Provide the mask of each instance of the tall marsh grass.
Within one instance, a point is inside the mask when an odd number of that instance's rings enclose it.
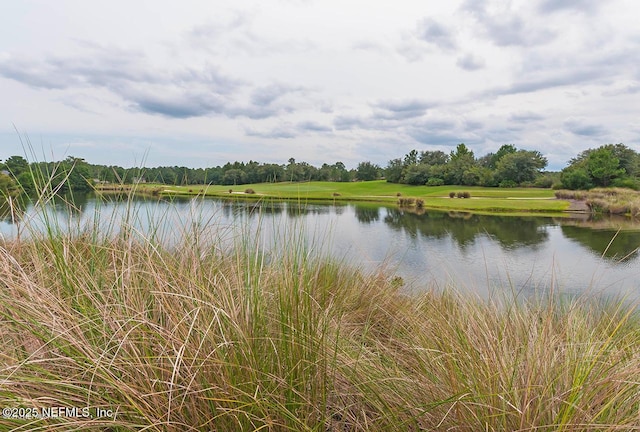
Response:
[[[640,192],[631,189],[621,188],[595,188],[588,191],[580,191],[560,190],[555,193],[557,199],[572,199],[584,201],[592,212],[619,215],[626,215],[634,217],[640,217]]]
[[[0,418],[0,430],[83,431],[388,431],[447,430],[466,431],[545,430],[588,431],[640,429],[640,322],[633,308],[622,303],[600,304],[586,300],[562,301],[552,297],[536,302],[507,304],[464,297],[452,291],[406,296],[390,274],[367,273],[316,255],[295,235],[284,235],[278,248],[266,250],[250,235],[238,236],[230,247],[199,227],[179,227],[181,242],[169,244],[126,223],[96,224],[74,230],[56,230],[57,222],[48,218],[49,229],[18,239],[3,240],[0,249],[0,406],[13,408],[90,407],[92,416],[63,416],[40,419]],[[95,417],[96,408],[112,410],[112,416]]]

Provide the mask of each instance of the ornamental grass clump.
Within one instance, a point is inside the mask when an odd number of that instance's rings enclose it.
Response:
[[[556,192],[556,197],[560,199],[578,199],[583,200],[592,212],[619,215],[626,215],[634,217],[640,215],[640,192],[629,189],[617,188],[596,188],[589,191],[560,191]]]
[[[416,198],[412,197],[400,197],[398,200],[398,205],[401,207],[411,207],[416,205]]]

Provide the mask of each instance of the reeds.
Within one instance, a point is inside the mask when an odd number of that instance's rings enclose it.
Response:
[[[421,198],[409,197],[399,197],[397,202],[399,207],[407,208],[408,207],[414,207],[418,209],[420,209],[424,208],[425,201]]]
[[[631,189],[619,188],[596,188],[589,191],[580,191],[560,190],[555,193],[557,199],[571,199],[583,201],[594,213],[600,213],[620,215],[628,215],[634,217],[640,217],[640,192]]]
[[[318,255],[295,234],[283,234],[277,250],[263,250],[254,236],[241,230],[230,246],[203,230],[177,226],[183,240],[170,244],[132,227],[106,230],[96,225],[68,231],[56,230],[56,220],[48,220],[51,228],[28,239],[4,241],[0,251],[0,404],[4,407],[85,407],[112,410],[112,416],[30,419],[0,418],[1,430],[54,430],[245,431],[532,430],[631,430],[640,426],[640,324],[633,308],[621,302],[602,305],[593,301],[549,299],[507,305],[455,294],[430,291],[414,296],[403,295],[394,276],[381,271],[370,275]]]

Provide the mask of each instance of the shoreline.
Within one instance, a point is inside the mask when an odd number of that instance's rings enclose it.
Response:
[[[456,186],[412,186],[388,183],[383,181],[367,182],[333,183],[329,182],[275,183],[254,184],[235,186],[210,185],[172,186],[156,184],[145,184],[110,186],[101,185],[95,188],[97,193],[133,193],[163,197],[177,196],[186,197],[210,197],[220,199],[249,200],[260,200],[273,199],[287,201],[298,201],[332,203],[365,203],[389,205],[397,205],[398,197],[417,198],[424,200],[424,208],[428,209],[502,214],[509,213],[547,213],[559,215],[585,211],[584,207],[578,207],[569,200],[557,199],[549,189],[519,188],[508,189]],[[449,192],[470,191],[471,198],[449,198]],[[247,193],[250,189],[254,193]]]

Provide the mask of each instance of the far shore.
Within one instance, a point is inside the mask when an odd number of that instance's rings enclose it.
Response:
[[[480,212],[485,213],[549,213],[558,215],[568,212],[585,212],[589,209],[575,200],[556,199],[553,190],[537,188],[498,188],[463,186],[414,186],[390,183],[383,180],[362,182],[295,182],[265,183],[241,185],[198,185],[180,186],[146,183],[118,185],[97,185],[96,192],[132,192],[161,196],[201,196],[223,198],[261,200],[265,199],[298,200],[320,202],[366,202],[396,206],[400,197],[423,200],[422,208],[433,209]],[[457,198],[458,192],[468,192],[470,198]],[[452,192],[454,197],[449,197]]]

